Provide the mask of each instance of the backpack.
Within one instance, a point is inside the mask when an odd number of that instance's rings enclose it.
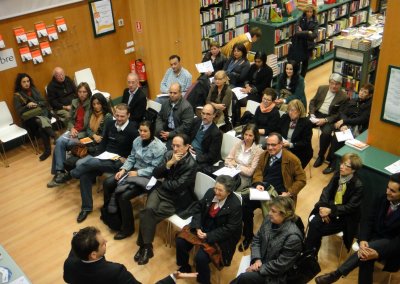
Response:
[[[108,210],[108,204],[105,204],[101,209],[101,213],[100,218],[103,222],[105,224],[111,229],[117,231],[118,231],[121,229],[122,223],[121,212],[120,214],[119,206],[116,213],[109,213]]]

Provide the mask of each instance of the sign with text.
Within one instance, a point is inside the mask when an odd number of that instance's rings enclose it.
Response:
[[[17,67],[16,59],[12,48],[8,48],[10,49],[1,50],[0,53],[0,71],[2,71],[16,67]]]

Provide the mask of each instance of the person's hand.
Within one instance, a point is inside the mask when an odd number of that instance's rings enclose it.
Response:
[[[129,171],[128,174],[129,178],[130,177],[138,176],[138,172],[136,171]]]
[[[319,119],[318,120],[315,124],[318,126],[322,126],[326,123],[328,122],[323,118]]]
[[[207,77],[210,77],[212,75],[212,71],[208,71],[204,73]]]
[[[197,229],[196,232],[197,232],[197,236],[201,239],[206,239],[207,235],[207,234],[202,231],[201,229]]]
[[[261,260],[257,260],[245,270],[247,271],[245,272],[254,272],[259,271],[261,266],[262,266],[262,264]]]
[[[259,133],[260,135],[264,135],[265,133],[265,129],[259,129]]]
[[[330,215],[331,211],[331,209],[326,207],[320,207],[319,209],[319,213],[321,217],[326,217]]]
[[[167,168],[169,168],[175,164],[182,159],[183,155],[182,153],[174,153],[171,158],[167,163]]]
[[[92,136],[94,140],[96,143],[100,143],[102,140],[102,136],[96,134],[92,134],[94,135]]]
[[[71,128],[70,132],[70,136],[73,138],[77,137],[78,133],[79,133],[75,128]]]
[[[340,127],[340,130],[343,131],[347,130],[349,128],[345,125],[344,125]]]
[[[275,104],[280,105],[284,103],[284,99],[283,99],[279,98],[281,99],[276,99],[275,102]]]
[[[330,222],[330,217],[328,216],[324,216],[326,217],[321,217],[321,218],[323,222],[324,223],[329,224]]]
[[[36,108],[37,106],[37,104],[33,102],[29,102],[27,105],[28,108]]]
[[[71,110],[71,105],[67,105],[62,107],[64,108],[62,109],[69,111]]]
[[[165,131],[160,131],[160,138],[165,139],[163,140],[168,140],[169,132]]]
[[[358,257],[361,258],[359,259],[366,258],[368,254],[368,251],[369,245],[367,241],[360,241],[360,247],[357,253],[358,253]]]
[[[118,180],[116,181],[120,180],[125,173],[126,172],[125,169],[121,169],[120,171],[115,174],[115,180]]]
[[[301,33],[302,29],[299,25],[298,27],[298,31],[300,31]]]
[[[218,110],[222,110],[222,111],[226,109],[226,108],[225,104],[214,104],[214,107]]]
[[[177,279],[194,278],[196,278],[198,274],[197,272],[189,273],[185,273],[178,271],[174,271],[176,272],[173,272],[174,277]]]
[[[237,164],[234,160],[230,161],[225,162],[225,166],[229,167],[230,168],[234,168],[238,165]]]
[[[283,192],[282,191],[281,196],[287,197],[291,197],[293,195],[289,192]]]
[[[191,146],[189,147],[189,151],[192,155],[196,155],[196,153],[195,149]]]
[[[125,163],[126,159],[127,158],[121,157],[119,157],[119,161],[122,163]]]
[[[341,126],[342,124],[343,126],[343,120],[341,120],[337,121],[334,125],[335,129],[339,129]]]
[[[359,250],[358,255],[361,261],[365,261],[377,259],[379,258],[379,253],[375,250],[371,248],[366,248],[361,251],[361,253]]]
[[[264,191],[265,189],[263,185],[258,185],[257,184],[256,189],[260,191]]]
[[[288,148],[290,147],[290,143],[288,141],[284,141],[286,142],[283,142],[283,147]]]

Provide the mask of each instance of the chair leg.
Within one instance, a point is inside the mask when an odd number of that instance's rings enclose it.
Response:
[[[7,158],[4,147],[4,143],[0,141],[3,153],[1,156],[4,162],[5,166],[5,167],[9,167],[8,159]],[[4,154],[4,158],[3,156]]]
[[[31,135],[27,134],[32,146],[34,149],[36,155],[40,154],[39,153],[39,146],[36,136],[32,136],[34,137],[34,143],[30,136]]]
[[[310,163],[307,165],[309,169],[309,173],[311,179],[312,177],[312,170],[311,163]]]

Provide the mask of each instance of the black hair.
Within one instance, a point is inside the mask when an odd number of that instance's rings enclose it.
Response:
[[[178,59],[178,61],[179,63],[181,59],[180,56],[173,54],[175,55],[171,55],[169,58],[169,60],[176,59],[174,58]]]
[[[272,136],[276,136],[278,139],[278,140],[280,144],[283,140],[283,138],[281,134],[276,132],[271,132],[270,134],[269,132],[268,138]]]
[[[266,53],[263,51],[257,51],[254,57],[254,62],[256,59],[260,59],[262,62],[263,63],[262,66],[265,67],[267,59]]]
[[[90,108],[92,111],[93,113],[93,102],[96,98],[98,100],[102,107],[102,111],[104,115],[108,113],[111,113],[111,110],[106,98],[104,96],[102,93],[96,93],[92,95],[90,99]]]
[[[280,85],[282,86],[286,86],[287,79],[288,77],[286,71],[286,67],[288,64],[292,65],[293,69],[293,74],[290,81],[289,87],[292,93],[294,92],[299,79],[299,66],[296,61],[292,60],[288,60],[284,65],[283,72],[279,78]]]
[[[260,135],[258,129],[256,125],[251,123],[252,124],[248,124],[244,127],[243,127],[241,135],[243,140],[245,132],[249,130],[253,132],[254,137],[254,141],[256,145],[259,143]]]
[[[263,93],[263,97],[264,95],[271,96],[273,102],[275,101],[278,95],[276,90],[272,88],[268,88],[264,89]]]
[[[400,173],[395,173],[397,174],[392,174],[389,179],[391,181],[396,183],[400,185]]]
[[[140,129],[140,126],[145,126],[149,128],[150,132],[150,139],[148,140],[152,141],[154,139],[155,131],[155,125],[150,122],[151,121],[145,120],[141,122],[140,121],[139,127]]]
[[[226,191],[230,193],[234,191],[234,189],[235,183],[233,178],[227,175],[221,175],[216,177],[216,183],[219,183],[223,185]]]
[[[176,134],[174,138],[176,137],[180,137],[183,141],[183,143],[185,146],[190,144],[191,142],[191,141],[188,135],[183,133],[179,133],[177,134]]]
[[[33,80],[27,73],[18,73],[16,78],[15,83],[14,92],[18,92],[22,90],[21,82],[23,78],[28,77],[30,81],[30,88],[35,87]]]
[[[100,245],[97,239],[97,235],[101,232],[95,227],[90,226],[82,229],[73,236],[71,243],[72,249],[75,254],[79,259],[84,260],[89,260],[89,255],[94,251],[98,251]]]
[[[247,60],[247,50],[244,44],[242,43],[238,43],[234,44],[234,45],[232,49],[233,52],[235,48],[242,52],[242,58],[246,60]],[[232,55],[233,57],[233,53],[232,51]]]

